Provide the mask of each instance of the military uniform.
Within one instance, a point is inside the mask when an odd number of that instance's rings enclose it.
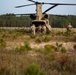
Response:
[[[72,27],[73,28],[71,24],[69,22],[69,25],[67,27],[67,31],[70,32],[72,31]]]
[[[34,24],[31,26],[32,35],[33,33],[35,36],[36,31],[35,33],[36,29],[36,28]]]
[[[49,24],[49,20],[48,19],[44,19],[46,20],[46,26],[49,31],[51,31],[51,26]]]

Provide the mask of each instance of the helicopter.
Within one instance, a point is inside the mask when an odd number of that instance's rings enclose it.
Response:
[[[49,23],[49,15],[45,13],[59,5],[76,5],[76,4],[72,4],[58,3],[50,3],[40,2],[32,0],[26,0],[32,2],[34,4],[29,4],[25,5],[17,6],[14,8],[19,8],[23,7],[28,6],[36,5],[36,13],[32,14],[26,14],[31,16],[30,17],[32,20],[31,25],[30,23],[31,29],[32,34],[36,35],[34,34],[38,33],[36,32],[46,34],[47,31],[51,31],[51,25]],[[53,5],[47,9],[43,12],[42,11],[42,5],[46,4]],[[19,13],[19,15],[20,15],[20,14]]]

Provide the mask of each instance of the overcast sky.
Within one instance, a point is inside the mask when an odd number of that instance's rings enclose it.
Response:
[[[29,0],[1,0],[0,3],[0,14],[13,13],[17,14],[21,14],[24,13],[22,14],[31,13],[35,13],[36,6],[31,6],[19,8],[15,8],[15,6],[24,5],[33,3],[28,1]],[[76,15],[76,6],[65,6],[59,5],[61,6],[58,6],[47,12],[49,14],[57,14],[60,15],[58,14],[65,15]],[[71,3],[76,4],[76,0],[35,0],[33,1],[45,2],[49,3],[47,2],[54,3],[69,3],[73,4]],[[44,11],[52,5],[43,5],[43,11]]]

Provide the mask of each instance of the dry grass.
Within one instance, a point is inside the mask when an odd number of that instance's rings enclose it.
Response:
[[[35,70],[32,75],[35,75],[33,74],[37,72],[35,71],[39,71],[37,73],[37,75],[39,74],[44,75],[75,75],[76,73],[76,55],[75,46],[76,44],[74,44],[75,36],[76,34],[75,33],[71,35],[65,36],[64,34],[60,34],[63,32],[59,30],[58,32],[53,30],[53,32],[47,35],[40,35],[32,36],[30,38],[30,33],[25,33],[25,30],[17,30],[13,29],[12,31],[9,27],[9,29],[1,29],[0,32],[0,39],[1,37],[4,41],[2,42],[6,42],[6,46],[4,47],[0,47],[0,75],[25,75],[25,74],[29,72],[27,71],[33,72],[29,70],[34,67],[37,68],[36,70],[34,69]],[[70,46],[66,44],[65,45],[69,47],[68,49],[65,49],[65,47],[63,47],[66,39],[68,39],[69,42],[68,43],[72,42],[73,44],[74,45],[70,45]],[[41,40],[43,41],[39,42],[41,43],[36,43],[36,39],[37,37]],[[61,49],[56,51],[56,47],[60,47],[59,46],[61,43],[62,45]],[[17,51],[15,51],[17,46],[18,48],[19,46],[19,51],[21,51],[21,53]],[[32,67],[28,67],[32,64],[36,64],[36,65]],[[41,47],[38,45],[42,45],[46,47]],[[36,47],[39,46],[39,47],[40,48],[35,48],[35,46],[36,45],[37,45]],[[48,37],[46,38],[45,39],[45,40],[43,40],[44,38],[46,36]],[[48,38],[50,38],[50,41],[48,41],[47,42]],[[29,43],[27,42],[25,42],[25,40],[29,41]],[[31,47],[31,43],[34,47],[32,47],[32,49]],[[75,48],[73,49],[71,49],[71,46]],[[58,42],[58,45],[56,45],[56,42]],[[1,46],[3,45],[0,42]],[[52,43],[55,42],[54,44]],[[22,50],[23,48],[23,52]],[[45,41],[46,40],[46,43]],[[47,46],[48,45],[50,46]],[[30,49],[31,48],[31,51]]]

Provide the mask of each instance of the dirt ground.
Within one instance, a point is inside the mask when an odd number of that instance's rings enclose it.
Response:
[[[76,43],[76,42],[68,41],[70,42],[60,41],[56,40],[52,40],[48,42],[46,42],[36,43],[34,39],[30,39],[29,35],[23,35],[23,36],[18,38],[14,40],[10,40],[12,41],[8,40],[6,41],[7,43],[7,47],[5,48],[10,49],[18,47],[16,46],[24,45],[24,40],[28,40],[30,44],[31,48],[44,48],[44,46],[48,44],[51,45],[56,45],[57,41],[59,44],[63,44],[61,45],[66,48],[68,50],[73,50],[73,47]]]

